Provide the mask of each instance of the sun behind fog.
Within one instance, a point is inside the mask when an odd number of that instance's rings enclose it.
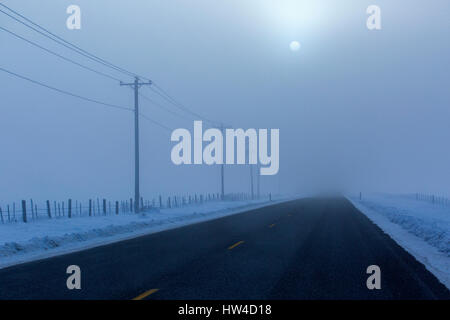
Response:
[[[299,50],[301,46],[299,42],[297,41],[293,41],[290,43],[290,47],[291,51],[299,51]]]

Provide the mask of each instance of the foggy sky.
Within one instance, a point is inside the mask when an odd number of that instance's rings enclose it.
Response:
[[[189,108],[205,117],[231,124],[236,128],[280,128],[280,173],[275,177],[261,177],[262,192],[298,193],[332,189],[348,192],[427,192],[450,196],[450,147],[450,92],[448,88],[450,63],[449,20],[450,4],[447,0],[423,1],[364,1],[200,0],[123,1],[89,0],[11,0],[2,2],[75,44],[113,63],[150,78]],[[96,196],[111,199],[128,199],[133,193],[133,113],[99,106],[58,94],[0,72],[0,195],[0,204],[21,199],[85,199]],[[67,63],[0,31],[1,67],[74,93],[120,105],[133,107],[133,92],[119,84]],[[170,133],[142,119],[141,124],[141,193],[146,199],[161,194],[179,194],[191,192],[220,192],[220,167],[194,166],[176,167],[170,160]],[[95,64],[57,45],[0,14],[0,25],[61,54],[127,81],[131,78]],[[183,128],[192,129],[194,117],[181,118],[141,100],[141,112],[172,129]],[[226,192],[249,191],[249,167],[226,167]],[[369,31],[366,27],[366,8],[372,4],[380,5],[382,13],[382,31]],[[82,30],[66,29],[66,8],[72,4],[80,5],[82,12]],[[184,114],[144,87],[141,92],[178,113]],[[295,39],[303,45],[298,52],[289,51],[289,45]]]

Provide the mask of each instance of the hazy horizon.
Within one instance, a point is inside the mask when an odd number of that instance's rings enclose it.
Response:
[[[280,128],[280,169],[277,176],[261,176],[261,193],[309,193],[329,189],[350,192],[432,193],[450,197],[450,150],[445,137],[450,137],[450,92],[448,88],[450,73],[450,43],[448,39],[450,2],[441,0],[431,2],[371,0],[337,2],[333,1],[257,0],[243,1],[130,1],[44,0],[38,1],[10,0],[3,3],[69,41],[119,66],[150,78],[191,110],[209,119],[229,124],[236,128]],[[104,107],[59,94],[0,72],[0,127],[2,159],[0,169],[0,205],[31,198],[38,200],[86,199],[99,196],[111,199],[127,199],[133,196],[133,113]],[[65,90],[110,103],[133,107],[133,93],[130,89],[59,59],[0,30],[1,56],[0,67]],[[170,133],[141,118],[141,195],[148,199],[158,195],[220,192],[220,166],[175,166],[170,159]],[[192,129],[195,118],[170,105],[147,88],[141,88],[143,94],[168,108],[169,112],[141,99],[141,112],[172,130],[180,128]],[[129,82],[133,79],[93,63],[52,42],[0,13],[0,26],[72,59]],[[225,192],[250,192],[249,166],[226,166]],[[382,13],[382,30],[370,31],[366,28],[366,8],[373,3],[381,7]],[[66,8],[73,3],[82,9],[82,30],[68,30]],[[296,53],[289,50],[290,41],[299,41],[302,47]]]

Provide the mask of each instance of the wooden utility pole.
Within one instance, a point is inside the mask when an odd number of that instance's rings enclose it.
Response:
[[[225,196],[224,185],[224,175],[225,157],[225,153],[223,153],[223,157],[221,167],[221,200],[224,200]],[[225,137],[225,131],[223,123],[221,126],[221,129],[223,137]]]
[[[254,187],[253,170],[253,165],[251,164],[249,164],[250,170],[250,175],[251,191],[251,199],[254,200]]]
[[[260,199],[260,177],[261,179],[260,172],[260,165],[259,163],[256,167],[257,175],[257,199]]]
[[[135,77],[135,81],[132,83],[125,83],[121,82],[120,85],[123,86],[129,86],[134,88],[135,107],[134,111],[135,115],[134,119],[135,127],[135,187],[134,208],[136,214],[140,211],[139,203],[140,205],[139,174],[139,90],[140,86],[145,85],[151,85],[152,83],[151,81],[145,82],[140,82],[138,77]]]

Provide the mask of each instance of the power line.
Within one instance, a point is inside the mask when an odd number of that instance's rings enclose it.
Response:
[[[18,74],[0,67],[0,71],[2,71],[9,74],[19,78],[33,83],[47,88],[63,94],[78,98],[89,102],[99,104],[104,106],[116,108],[129,111],[135,111],[130,108],[112,104],[103,102],[93,99],[82,96],[63,90],[56,88],[40,82]],[[139,115],[146,120],[160,127],[161,128],[170,132],[172,131],[172,129],[148,117],[144,114],[140,113]]]
[[[17,38],[22,40],[51,54],[71,63],[90,71],[113,80],[120,82],[121,80],[117,78],[96,70],[77,62],[69,58],[63,56],[38,44],[19,35],[5,28],[0,26],[0,30],[2,30],[16,37]]]
[[[150,79],[146,77],[138,75],[137,74],[120,67],[87,51],[72,43],[62,38],[35,22],[29,19],[23,15],[7,6],[1,3],[0,5],[14,14],[41,30],[35,28],[17,18],[0,9],[0,12],[40,34],[65,47],[81,55],[105,66],[130,76],[137,77],[150,81]],[[192,111],[172,97],[164,90],[156,84],[154,85],[159,91],[151,89],[166,100],[181,110],[190,114],[211,124],[216,125],[219,123],[204,117],[197,113]],[[119,79],[117,79],[111,76],[115,81]],[[101,74],[108,76],[110,76],[102,73]],[[93,71],[99,73],[101,72]],[[79,65],[81,64],[75,63]]]
[[[128,75],[129,76],[136,76],[135,74],[127,70],[117,66],[99,57],[94,55],[64,39],[58,36],[47,29],[29,19],[5,5],[0,2],[0,6],[1,6],[7,9],[31,24],[44,31],[44,32],[40,31],[26,23],[15,17],[0,9],[0,13],[1,12],[16,21],[31,29],[40,34],[65,47],[71,50],[76,52],[81,55],[103,65]],[[50,34],[51,36],[47,35]]]
[[[145,100],[154,105],[160,108],[184,120],[192,121],[192,119],[177,113],[174,111],[155,101],[140,93],[139,92],[139,96],[140,96]]]
[[[168,127],[148,117],[142,113],[139,113],[140,116],[144,119],[160,127],[169,132],[173,132],[171,131],[173,130]]]
[[[0,71],[2,71],[9,74],[21,79],[25,80],[38,85],[69,96],[75,97],[82,100],[101,105],[114,108],[130,111],[133,111],[133,109],[126,107],[113,104],[107,103],[97,100],[89,98],[60,89],[32,79],[25,76],[20,75],[16,73],[5,69],[1,67],[0,66]]]
[[[169,95],[168,93],[159,86],[157,84],[153,83],[153,85],[150,89],[170,103],[179,109],[207,122],[214,125],[218,125],[219,123],[217,122],[204,117],[186,107],[182,104]],[[157,90],[153,89],[155,88],[159,90]]]
[[[40,29],[40,31],[26,23],[6,12],[0,9],[0,12],[49,39],[83,56],[103,65],[130,76],[137,76],[143,79],[150,80],[146,77],[140,76],[132,72],[111,63],[85,50],[62,38],[16,11],[5,5],[0,3],[1,6],[23,19],[34,26]],[[71,59],[65,57],[38,44],[27,39],[5,28],[1,27],[0,29],[22,40],[62,59],[90,71],[116,81],[120,81],[120,79],[91,68],[86,66]],[[167,101],[181,110],[212,124],[217,125],[217,122],[206,118],[197,113],[192,111],[172,97],[164,90],[160,86],[156,85],[155,86],[159,91],[151,89],[156,93],[162,97]],[[80,98],[84,98],[84,97],[40,83],[31,79],[9,72],[4,69],[0,69],[3,71],[15,75],[24,79],[44,86],[53,90]],[[179,117],[186,118],[180,115],[142,95],[144,99],[148,100],[154,104]],[[87,98],[85,100],[92,102],[100,102],[93,99]],[[99,103],[105,105],[109,104]],[[162,127],[168,128],[163,125]]]
[[[172,131],[173,130],[163,124],[160,123],[150,118],[144,114],[140,112],[139,111],[139,115],[143,118],[153,123],[166,130]],[[153,99],[148,98],[139,92],[138,91],[138,96],[143,98],[148,101],[162,108],[164,108],[165,107],[159,104],[158,104],[152,100]],[[128,86],[129,89],[133,91],[135,90],[130,86]],[[165,109],[170,112],[172,111],[169,109]]]
[[[56,88],[38,81],[29,78],[18,74],[0,67],[0,71],[2,71],[9,74],[19,78],[33,83],[47,88],[63,94],[78,98],[86,101],[102,105],[104,106],[111,107],[134,112],[134,110],[130,108],[113,104],[107,103],[93,99],[82,96],[63,90]],[[141,113],[139,113],[140,116],[150,122],[170,132],[173,130],[170,128],[152,119]]]

